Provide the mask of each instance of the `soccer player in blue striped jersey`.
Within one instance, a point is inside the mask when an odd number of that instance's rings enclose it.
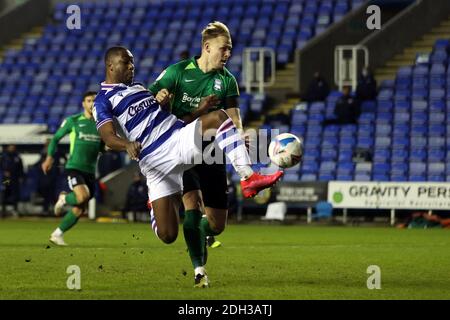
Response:
[[[224,109],[210,112],[187,124],[171,114],[163,110],[154,97],[142,84],[133,83],[134,73],[134,58],[130,51],[123,47],[111,47],[105,54],[106,79],[101,85],[101,90],[94,100],[94,115],[99,133],[107,146],[115,151],[126,151],[131,159],[139,161],[140,170],[146,178],[149,191],[149,199],[152,204],[152,227],[159,239],[168,244],[173,242],[177,239],[179,220],[178,213],[181,202],[183,172],[193,167],[202,156],[202,136],[213,132],[218,146],[227,156],[241,178],[241,186],[244,197],[253,197],[261,190],[273,186],[284,174],[280,170],[271,175],[263,175],[253,172],[249,155],[244,142],[233,122]],[[215,94],[201,98],[199,108],[215,108],[219,102]],[[123,133],[123,137],[118,136],[112,120],[115,120]],[[206,272],[199,281],[199,285],[208,286]]]

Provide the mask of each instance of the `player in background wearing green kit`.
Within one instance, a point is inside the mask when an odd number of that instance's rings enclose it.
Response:
[[[216,21],[207,25],[202,32],[202,49],[201,56],[184,60],[168,67],[149,88],[160,104],[179,118],[188,123],[208,112],[219,109],[224,109],[242,135],[243,131],[238,103],[239,89],[235,78],[225,67],[226,62],[230,58],[232,46],[230,33],[225,24]],[[183,176],[183,202],[185,210],[185,216],[183,227],[185,239],[194,269],[195,287],[208,287],[209,283],[205,268],[207,254],[205,242],[207,237],[220,234],[225,228],[228,211],[226,164],[215,164],[211,165],[201,164],[185,172]],[[220,102],[216,108],[198,108],[201,99],[212,94],[216,95]],[[203,216],[202,210],[207,217]]]
[[[63,238],[63,234],[73,227],[78,221],[81,215],[86,211],[89,200],[93,197],[95,190],[95,174],[98,156],[100,152],[104,150],[104,145],[97,131],[95,122],[92,114],[93,102],[97,92],[89,92],[84,93],[82,104],[84,112],[69,117],[65,119],[53,137],[48,147],[47,158],[42,164],[42,169],[45,174],[50,170],[53,164],[53,157],[58,143],[65,135],[70,134],[70,155],[65,167],[68,178],[69,189],[73,191],[69,193],[61,192],[55,206],[55,215],[59,216],[63,211],[63,209],[66,204],[71,206],[58,227],[50,236],[50,242],[62,246],[67,245]]]

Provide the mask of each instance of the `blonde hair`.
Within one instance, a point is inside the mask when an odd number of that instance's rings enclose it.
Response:
[[[221,22],[217,21],[216,21],[209,23],[202,31],[202,45],[207,41],[214,38],[221,36],[228,37],[226,38],[231,39],[231,36],[229,30],[227,26]]]

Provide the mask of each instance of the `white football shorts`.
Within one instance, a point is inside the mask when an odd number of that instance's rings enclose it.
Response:
[[[176,131],[158,148],[140,162],[141,172],[146,177],[150,202],[172,194],[183,192],[183,181],[182,179],[184,171],[188,170],[201,160],[202,154],[201,145],[200,122],[198,119]],[[199,139],[200,143],[196,143],[196,139]]]

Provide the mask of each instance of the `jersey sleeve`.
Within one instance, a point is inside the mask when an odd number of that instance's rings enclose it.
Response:
[[[230,78],[229,83],[226,94],[226,97],[234,97],[234,96],[238,97],[240,95],[239,90],[239,88],[236,80],[234,76],[230,74]]]
[[[176,77],[177,73],[174,66],[172,65],[165,69],[152,84],[148,88],[151,93],[156,96],[156,95],[159,91],[163,89],[167,89],[171,94],[174,89],[176,84]]]
[[[113,121],[112,105],[111,104],[106,98],[97,96],[95,100],[94,99],[93,112],[93,116],[96,123],[96,126],[98,130],[103,124],[104,124],[108,122]]]
[[[60,127],[56,132],[50,142],[48,146],[47,153],[49,156],[53,157],[56,151],[57,145],[60,140],[66,135],[71,132],[73,126],[73,122],[71,118],[66,118],[62,123]]]

